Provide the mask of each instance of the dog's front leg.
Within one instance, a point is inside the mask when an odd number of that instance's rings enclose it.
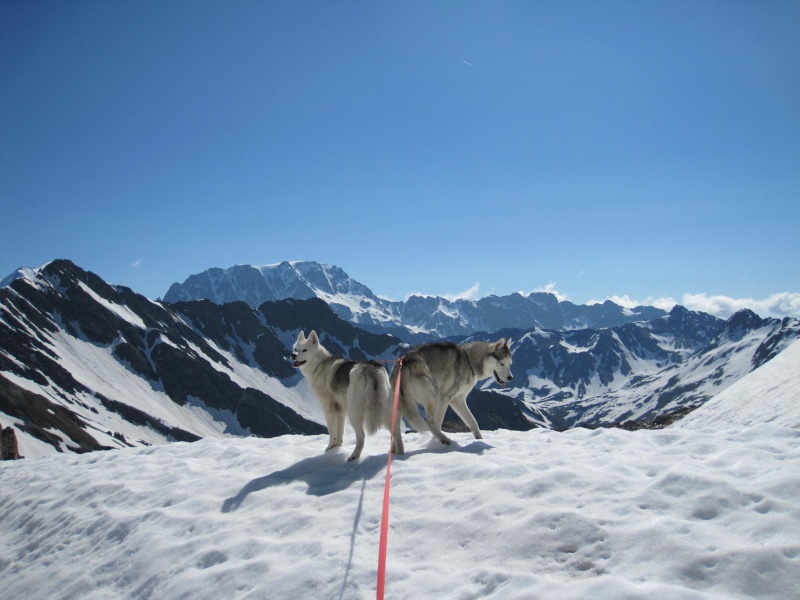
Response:
[[[326,452],[334,448],[342,446],[343,442],[344,426],[344,415],[343,415],[333,407],[325,411],[326,422],[329,430],[329,444],[326,450]]]
[[[342,446],[343,444],[345,425],[345,416],[342,412],[337,414],[338,419],[337,423],[336,438],[337,446]]]

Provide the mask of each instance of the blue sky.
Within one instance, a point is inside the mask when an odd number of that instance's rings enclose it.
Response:
[[[411,293],[477,297],[549,289],[577,303],[607,299],[668,305],[676,302],[722,314],[747,304],[763,315],[800,313],[800,1],[585,1],[581,2],[169,1],[3,2],[0,6],[0,194],[3,218],[0,275],[62,257],[152,298],[163,296],[171,283],[211,267],[310,259],[339,266],[380,295],[400,300]]]

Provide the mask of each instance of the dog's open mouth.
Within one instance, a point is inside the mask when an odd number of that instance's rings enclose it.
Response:
[[[298,368],[305,364],[307,362],[305,361],[294,360],[292,364],[293,367]]]
[[[505,380],[501,379],[497,372],[495,371],[493,371],[494,376],[497,382],[504,387],[505,387],[507,383]]]

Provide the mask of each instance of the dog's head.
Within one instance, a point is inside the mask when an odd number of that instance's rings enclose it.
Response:
[[[511,371],[512,355],[510,347],[511,341],[502,338],[493,344],[487,357],[484,366],[485,368],[484,373],[491,372],[498,383],[504,386],[514,378]]]
[[[292,366],[300,369],[310,361],[315,362],[320,353],[321,348],[318,336],[313,329],[307,338],[301,330],[295,343],[291,354]]]

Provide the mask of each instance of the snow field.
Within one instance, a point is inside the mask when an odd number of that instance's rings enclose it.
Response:
[[[800,597],[800,430],[762,425],[721,431],[672,429],[657,431],[590,430],[511,432],[485,432],[486,441],[456,434],[457,445],[445,448],[426,435],[406,434],[407,455],[393,461],[387,580],[388,598],[539,598],[677,599],[785,598]],[[343,449],[323,454],[328,436],[218,439],[81,455],[55,455],[0,464],[0,587],[9,598],[373,598],[388,433],[382,432],[368,440],[363,458],[347,464],[354,436],[348,435]]]

